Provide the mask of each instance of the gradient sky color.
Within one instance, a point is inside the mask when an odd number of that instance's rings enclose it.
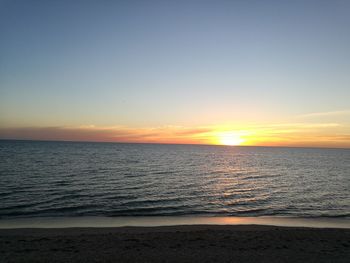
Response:
[[[175,143],[218,143],[216,134],[231,131],[244,137],[246,145],[268,145],[350,147],[350,1],[165,1],[78,1],[0,0],[0,138],[117,141]]]

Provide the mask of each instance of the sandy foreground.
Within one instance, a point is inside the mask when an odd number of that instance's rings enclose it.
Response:
[[[312,228],[284,227],[248,225],[188,225],[186,226],[135,227],[103,228],[72,228],[50,229],[0,229],[0,262],[350,262],[350,229]]]

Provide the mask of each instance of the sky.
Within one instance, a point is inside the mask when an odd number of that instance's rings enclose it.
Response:
[[[140,1],[80,1],[0,0],[0,139],[21,139],[177,143],[247,145],[333,147],[350,147],[350,1],[331,0],[275,1]]]

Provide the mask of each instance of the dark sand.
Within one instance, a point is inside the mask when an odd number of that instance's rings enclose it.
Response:
[[[192,226],[148,227],[96,228],[33,229],[0,229],[0,262],[350,262],[350,229],[327,229],[242,225],[231,226],[199,225]]]

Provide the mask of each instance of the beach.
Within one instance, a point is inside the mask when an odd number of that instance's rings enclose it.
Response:
[[[0,262],[348,262],[350,255],[350,229],[325,228],[285,227],[255,225],[183,225],[179,226],[139,227],[93,228],[50,228],[0,229]]]
[[[320,1],[256,1],[141,1],[76,1],[0,0],[0,263],[149,263],[264,262],[269,263],[350,262],[350,14],[350,0]]]

